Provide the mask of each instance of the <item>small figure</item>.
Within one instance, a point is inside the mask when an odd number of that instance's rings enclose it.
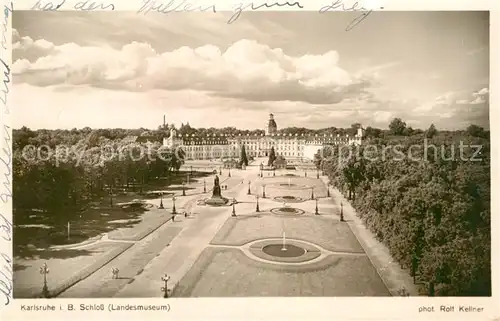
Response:
[[[187,218],[187,212],[184,212],[184,217]]]
[[[114,267],[112,269],[112,278],[114,279],[118,279],[119,271],[119,269]]]

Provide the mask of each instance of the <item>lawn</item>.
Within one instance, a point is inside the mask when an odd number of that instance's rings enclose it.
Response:
[[[233,245],[240,246],[251,241],[268,238],[278,238],[282,236],[284,230],[287,238],[302,240],[311,242],[320,246],[329,251],[335,251],[363,253],[363,249],[349,227],[346,223],[319,216],[301,216],[284,218],[270,214],[261,214],[263,215],[244,216],[228,219],[213,239],[211,243],[217,245]]]
[[[103,266],[131,246],[131,243],[106,242],[102,242],[95,245],[90,245],[84,249],[50,250],[46,250],[38,251],[36,256],[28,260],[26,259],[16,258],[14,262],[14,298],[27,298],[40,297],[43,285],[43,278],[38,269],[46,262],[50,270],[47,276],[49,292],[53,295],[57,295],[72,285],[88,276]]]
[[[136,245],[115,259],[112,263],[95,273],[66,292],[61,295],[65,298],[108,298],[112,297],[121,289],[129,283],[133,282],[135,277],[140,274],[153,259],[163,250],[167,247],[170,243],[180,232],[182,228],[169,226],[161,234],[157,234],[146,243],[140,245]],[[110,271],[112,267],[119,268],[119,277],[112,280]],[[95,284],[99,284],[96,288]]]
[[[327,197],[327,192],[324,183],[316,178],[316,174],[314,177],[305,177],[299,176],[300,174],[290,171],[290,173],[297,176],[282,176],[289,172],[276,173],[276,177],[266,177],[264,174],[264,177],[252,183],[251,189],[252,193],[258,193],[262,196],[263,185],[266,185],[265,189],[266,195],[269,198],[288,195],[293,196],[300,197],[307,200],[311,198],[312,188],[314,186],[314,197]],[[290,182],[291,186],[287,186]]]
[[[389,292],[366,256],[331,255],[319,262],[311,264],[296,266],[277,265],[255,261],[249,258],[238,249],[207,247],[188,273],[181,280],[174,290],[173,297],[225,297],[270,296],[390,296]]]

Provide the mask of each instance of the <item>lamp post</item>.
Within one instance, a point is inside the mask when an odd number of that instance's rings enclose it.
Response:
[[[46,263],[44,263],[42,267],[41,266],[39,270],[41,275],[42,274],[43,275],[44,285],[43,284],[42,294],[44,298],[49,298],[49,293],[47,283],[47,273],[48,275],[50,271]]]
[[[170,280],[170,276],[165,273],[164,276],[161,277],[161,279],[164,283],[164,286],[160,289],[163,291],[164,295],[163,297],[166,298],[168,298],[168,281]]]
[[[160,202],[159,209],[164,209],[163,200],[163,193],[162,191],[160,195],[161,197]]]
[[[176,209],[175,202],[176,198],[174,195],[172,198],[173,205],[172,210],[172,214],[175,214],[173,215],[177,214]]]
[[[231,172],[229,167],[228,172],[228,177],[231,177]]]
[[[344,222],[342,221],[344,221],[343,210],[343,204],[342,201],[340,205],[341,205],[340,217],[340,221]]]
[[[185,185],[186,185],[183,181],[182,186],[182,196],[186,196],[185,189]]]
[[[190,173],[192,176],[193,170],[193,166],[190,166]]]
[[[318,198],[316,198],[315,201],[316,201],[315,208],[315,215],[319,215],[318,206]]]
[[[236,199],[234,198],[233,197],[232,204],[232,216],[235,217],[236,217],[236,213],[235,208]]]
[[[248,188],[247,195],[250,195],[251,194],[251,190],[250,186],[251,182],[249,180],[248,184]]]
[[[263,185],[263,192],[262,197],[265,198],[266,198],[265,190],[265,186],[267,185]]]
[[[110,186],[109,190],[110,200],[110,207],[113,207],[113,193],[111,183]]]
[[[203,192],[206,193],[206,181],[204,178],[204,185]]]
[[[330,194],[329,186],[327,184],[327,197],[328,197],[332,196]]]
[[[311,190],[311,200],[315,199],[314,198],[314,187],[312,187]]]
[[[256,198],[256,212],[260,212],[259,203],[259,196],[257,193]]]

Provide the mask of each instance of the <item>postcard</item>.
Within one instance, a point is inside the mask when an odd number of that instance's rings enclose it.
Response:
[[[437,319],[492,320],[498,317],[498,254],[494,191],[498,176],[495,158],[495,112],[489,96],[495,86],[494,59],[494,18],[492,2],[481,8],[454,8],[452,3],[442,11],[405,9],[401,2],[391,10],[391,3],[342,1],[217,3],[179,1],[79,2],[38,0],[4,4],[2,54],[0,179],[2,256],[0,290],[7,319],[127,318],[234,319]]]

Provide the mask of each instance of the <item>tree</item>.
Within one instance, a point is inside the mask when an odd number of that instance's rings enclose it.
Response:
[[[383,133],[381,129],[376,128],[369,126],[365,129],[364,134],[366,138],[379,138],[383,136]]]
[[[401,153],[407,155],[415,144],[422,144],[426,136],[414,134],[410,137],[374,138],[370,143],[376,145],[379,154],[361,157],[346,149],[342,149],[339,155],[333,158],[319,157],[328,154],[326,149],[316,155],[314,163],[322,165],[331,183],[348,193],[356,213],[376,238],[386,245],[393,259],[410,272],[414,272],[419,284],[430,284],[429,288],[422,288],[422,293],[440,296],[491,296],[491,265],[490,146],[488,132],[472,126],[467,134],[475,136],[474,143],[483,146],[481,161],[471,162],[467,151],[465,157],[444,161],[440,159],[430,162],[422,155],[424,151],[412,152],[412,159],[400,158]],[[463,136],[463,132],[446,132],[434,138],[448,150]],[[387,153],[385,147],[398,146],[397,153]],[[360,151],[363,156],[365,151],[362,144]]]
[[[431,124],[429,128],[428,129],[425,134],[428,139],[429,137],[429,139],[435,136],[438,132],[434,125],[435,124]]]
[[[399,118],[394,118],[389,125],[389,130],[392,135],[403,135],[404,132],[406,128],[406,123]]]
[[[487,135],[482,127],[472,124],[466,129],[467,134],[474,137],[486,138]]]
[[[272,166],[275,160],[276,160],[276,156],[275,152],[274,147],[271,147],[270,154],[269,152],[268,166]]]
[[[241,150],[240,159],[239,163],[242,167],[242,165],[248,166],[248,159],[246,153],[245,145],[242,145]]]

